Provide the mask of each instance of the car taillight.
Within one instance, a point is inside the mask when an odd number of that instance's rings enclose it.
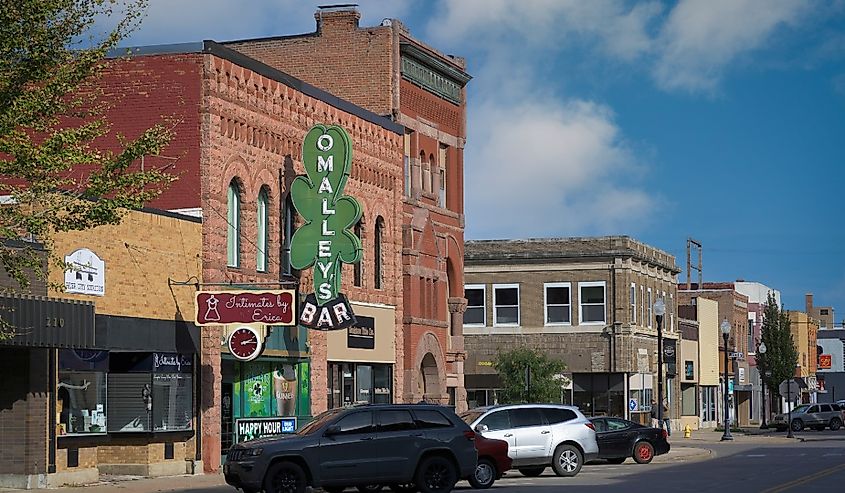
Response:
[[[662,429],[661,431],[664,439],[668,439],[668,433],[666,429]]]
[[[595,426],[590,422],[584,424],[586,425],[586,426],[594,431],[595,431]]]
[[[471,441],[475,439],[475,433],[472,431],[464,431],[463,433],[466,438]]]

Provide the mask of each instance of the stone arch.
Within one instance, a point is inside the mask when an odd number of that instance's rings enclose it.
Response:
[[[442,348],[435,334],[426,331],[420,338],[415,355],[411,375],[411,380],[412,397],[414,401],[423,400],[445,403],[448,399],[446,388],[446,363]]]

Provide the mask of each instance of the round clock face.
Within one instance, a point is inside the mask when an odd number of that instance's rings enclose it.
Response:
[[[260,355],[262,343],[256,331],[248,327],[241,327],[232,332],[228,342],[229,350],[234,357],[243,360],[251,360]]]

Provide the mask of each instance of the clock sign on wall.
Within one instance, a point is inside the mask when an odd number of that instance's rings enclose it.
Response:
[[[262,351],[263,341],[257,330],[248,326],[242,326],[235,329],[228,338],[228,348],[231,354],[236,358],[243,361],[249,361],[254,359],[260,355]]]

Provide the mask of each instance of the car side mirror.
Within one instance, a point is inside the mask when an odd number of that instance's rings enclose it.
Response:
[[[339,426],[335,425],[331,425],[326,429],[325,434],[327,436],[335,435],[341,432]]]
[[[475,431],[479,433],[483,433],[488,431],[489,430],[488,426],[483,424],[480,424],[476,426]]]

